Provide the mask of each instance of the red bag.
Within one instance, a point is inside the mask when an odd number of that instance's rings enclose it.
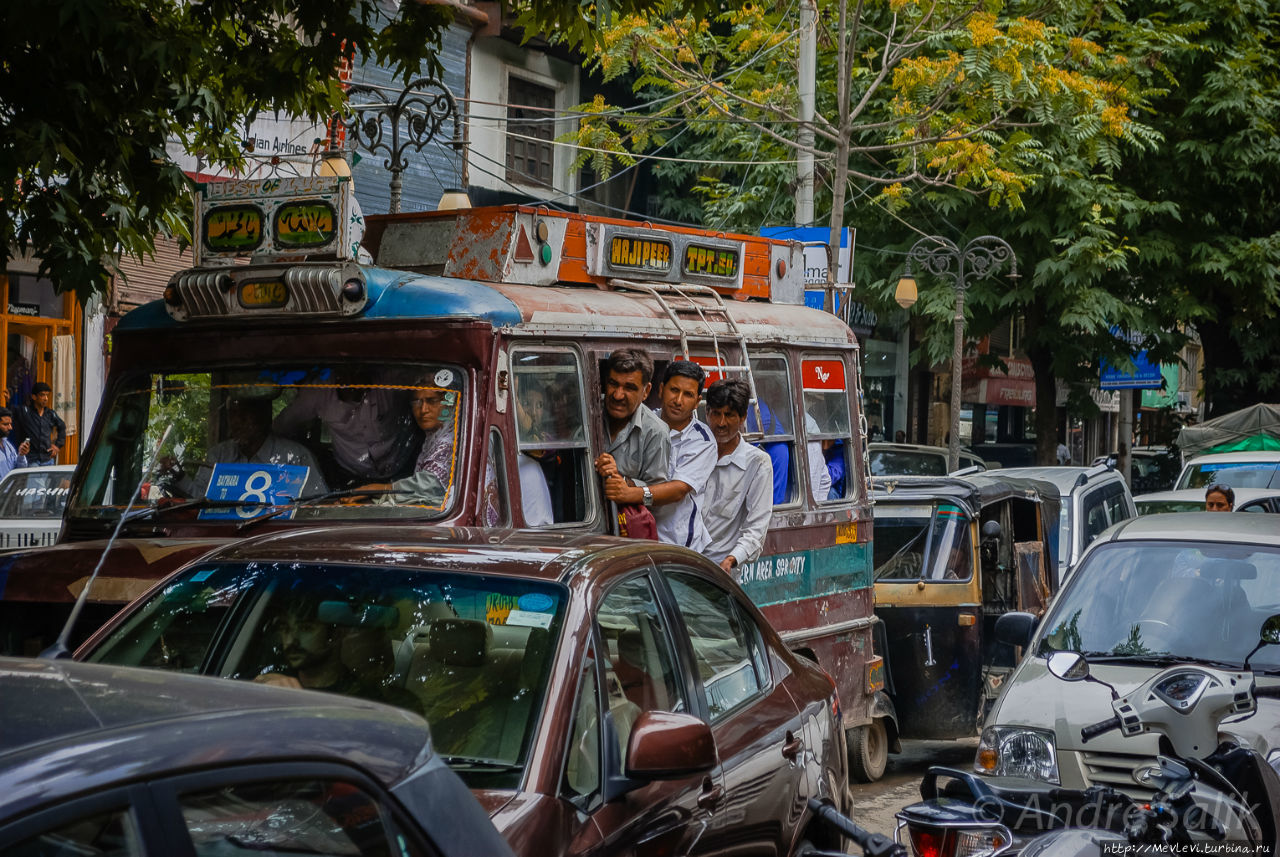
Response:
[[[629,538],[657,540],[658,536],[655,518],[649,508],[640,504],[625,504],[617,506],[618,532],[620,536]]]

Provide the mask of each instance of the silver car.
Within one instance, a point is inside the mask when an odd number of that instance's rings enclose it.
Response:
[[[63,512],[66,506],[74,465],[55,465],[13,469],[0,480],[0,549],[50,545],[56,542],[60,532]]]
[[[1047,672],[1046,656],[1053,651],[1076,650],[1088,656],[1092,674],[1127,695],[1162,668],[1186,661],[1239,670],[1258,641],[1262,622],[1280,611],[1280,530],[1270,516],[1202,512],[1136,517],[1110,529],[1095,541],[1038,626],[1030,614],[1007,614],[997,632],[1005,642],[1025,646],[1027,651],[989,714],[974,763],[978,772],[1037,779],[1076,789],[1103,782],[1139,798],[1152,795],[1133,775],[1154,762],[1160,746],[1156,734],[1125,738],[1116,732],[1083,744],[1080,728],[1112,716],[1110,692],[1098,684],[1065,683]],[[1258,749],[1280,770],[1280,700],[1259,698],[1256,713],[1229,722],[1223,727]],[[1280,647],[1267,647],[1255,654],[1249,663],[1259,687],[1280,685]]]

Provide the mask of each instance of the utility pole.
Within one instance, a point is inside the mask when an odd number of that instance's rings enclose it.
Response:
[[[800,102],[800,126],[798,130],[798,140],[800,147],[797,160],[798,174],[795,207],[795,226],[812,226],[814,215],[814,157],[813,152],[815,137],[813,128],[816,100],[816,31],[817,13],[816,0],[800,0],[800,18],[798,68],[798,91]]]

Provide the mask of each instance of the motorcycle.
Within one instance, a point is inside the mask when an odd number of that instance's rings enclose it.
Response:
[[[1257,697],[1280,698],[1280,687],[1257,688],[1248,662],[1262,646],[1280,644],[1280,613],[1264,621],[1258,642],[1238,671],[1189,663],[1165,668],[1125,696],[1091,674],[1086,656],[1064,650],[1048,655],[1048,671],[1065,682],[1095,682],[1111,689],[1113,717],[1081,728],[1081,740],[1086,742],[1117,729],[1126,737],[1154,731],[1160,735],[1163,752],[1154,763],[1133,773],[1138,786],[1155,791],[1151,798],[1136,798],[1108,784],[1094,784],[1085,789],[1066,789],[1027,779],[987,776],[940,766],[930,768],[921,785],[922,801],[898,812],[897,840],[905,829],[916,857],[990,857],[1019,854],[1023,857],[1071,857],[1144,846],[1185,853],[1204,843],[1247,843],[1251,854],[1280,854],[1277,816],[1280,812],[1280,775],[1257,750],[1219,732],[1223,719],[1255,712]]]

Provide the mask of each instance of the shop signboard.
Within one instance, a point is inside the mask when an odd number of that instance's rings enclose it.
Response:
[[[805,264],[804,281],[806,285],[805,303],[809,308],[824,309],[826,284],[828,279],[829,258],[826,245],[830,238],[830,229],[823,227],[768,227],[761,229],[761,236],[774,239],[800,241],[804,243]],[[834,283],[848,285],[851,281],[851,266],[856,240],[856,230],[847,227],[842,232]],[[869,336],[878,322],[877,314],[860,301],[851,301],[846,320],[850,327],[861,336]],[[839,315],[846,291],[837,289],[834,298],[834,309]]]
[[[1163,382],[1160,363],[1150,363],[1145,348],[1134,353],[1131,359],[1134,367],[1130,370],[1112,365],[1105,359],[1101,359],[1100,388],[1104,390],[1129,389],[1160,389]],[[1142,341],[1142,335],[1131,332],[1126,333],[1113,326],[1111,330],[1112,334],[1134,346]]]

